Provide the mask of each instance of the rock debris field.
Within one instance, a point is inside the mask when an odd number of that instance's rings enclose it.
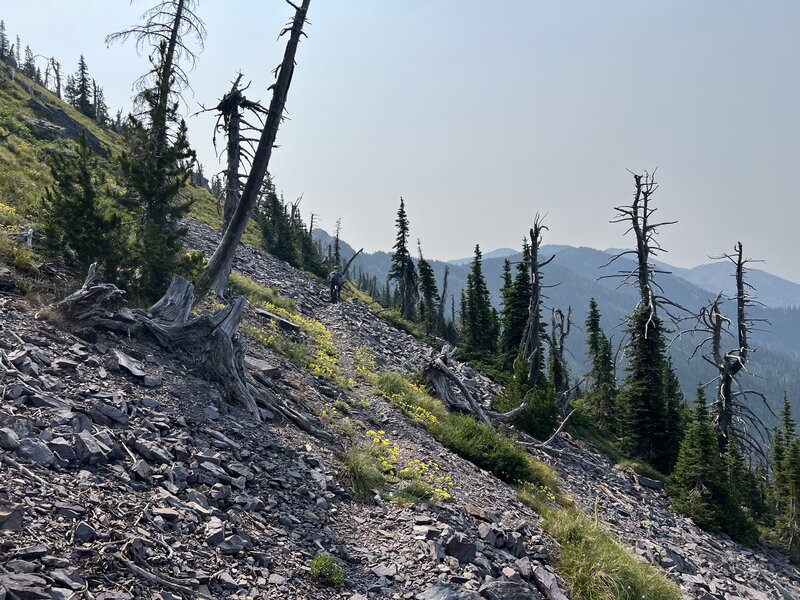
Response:
[[[398,447],[400,461],[433,461],[452,478],[451,499],[435,504],[402,505],[376,498],[355,500],[341,456],[352,440],[337,433],[334,443],[323,442],[284,422],[255,423],[249,414],[223,403],[217,390],[152,340],[89,329],[67,329],[35,316],[35,310],[17,297],[0,295],[0,599],[252,598],[551,599],[570,598],[569,589],[555,574],[558,546],[542,529],[539,515],[518,501],[514,489],[447,450],[355,376],[355,350],[369,348],[380,368],[413,371],[422,366],[432,349],[383,322],[358,301],[327,305],[325,285],[271,257],[241,246],[235,269],[293,299],[302,314],[322,322],[332,333],[340,375],[357,380],[350,390],[339,389],[262,346],[249,344],[249,364],[267,374],[272,391],[321,415],[340,402],[349,403],[353,440],[366,439],[366,430],[379,430]],[[669,510],[666,495],[563,434],[540,459],[552,465],[563,482],[563,491],[600,520],[643,560],[655,564],[680,585],[686,598],[789,600],[800,596],[800,574],[785,558],[765,548],[747,549],[722,536],[709,535]],[[311,577],[310,561],[319,554],[330,554],[347,573],[343,585],[328,588]],[[187,247],[211,253],[219,236],[216,231],[191,221]],[[486,404],[497,390],[491,382],[465,365],[456,365],[460,375]]]

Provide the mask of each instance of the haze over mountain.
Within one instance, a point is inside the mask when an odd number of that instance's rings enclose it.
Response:
[[[572,378],[578,379],[590,368],[586,360],[583,328],[590,298],[594,297],[600,306],[603,327],[616,345],[623,339],[624,317],[630,314],[638,299],[636,289],[620,284],[620,279],[607,276],[634,268],[634,263],[625,256],[602,270],[616,251],[558,245],[542,245],[542,256],[555,255],[555,259],[543,269],[544,284],[554,286],[546,289],[546,308],[573,308],[574,327],[567,341]],[[766,306],[753,308],[749,314],[755,319],[763,319],[751,336],[755,348],[742,383],[766,396],[775,413],[785,391],[789,394],[794,410],[800,410],[800,375],[794,366],[800,354],[800,285],[758,269],[750,269],[747,281],[755,287],[755,297]],[[659,263],[671,275],[658,275],[657,280],[671,300],[695,313],[722,291],[728,296],[733,294],[733,267],[727,260],[688,269],[675,268],[665,263]],[[702,338],[686,335],[672,343],[670,350],[686,398],[693,398],[697,384],[710,382],[715,376],[715,370],[693,351]],[[432,264],[440,288],[446,264],[449,268],[449,291],[446,301],[448,313],[455,297],[455,311],[461,290],[465,288],[472,258],[444,262],[425,257]],[[494,306],[499,309],[503,262],[506,257],[513,262],[521,260],[521,253],[502,248],[485,254],[482,266]],[[361,272],[376,277],[380,286],[385,283],[391,260],[390,252],[361,253],[355,260],[348,275],[353,276]],[[753,394],[752,407],[771,425],[775,419]],[[314,236],[324,248],[333,243],[333,238],[323,230],[315,229]],[[346,261],[356,252],[347,242],[340,241],[341,254]],[[617,377],[620,381],[624,376],[624,359],[620,358]],[[733,314],[733,305],[728,301],[721,306],[729,314]],[[726,337],[722,343],[733,344],[733,337]]]

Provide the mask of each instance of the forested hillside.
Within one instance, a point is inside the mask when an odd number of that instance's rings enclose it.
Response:
[[[679,223],[653,218],[661,200],[654,171],[628,172],[631,195],[608,211],[632,249],[606,252],[545,243],[551,234],[547,218],[536,212],[523,228],[521,253],[503,250],[445,264],[426,255],[425,240],[415,239],[405,197],[385,217],[396,225],[391,251],[365,255],[343,241],[343,215],[332,237],[314,226],[316,216],[279,194],[281,173],[272,171],[293,83],[301,76],[311,0],[283,5],[290,21],[278,36],[284,54],[263,85],[270,103],[258,101],[237,72],[215,106],[216,136],[224,140],[223,171],[207,180],[189,139],[184,96],[208,34],[198,0],[164,0],[103,40],[149,57],[130,106],[111,117],[101,83],[89,75],[93,57],[80,56],[74,73],[12,38],[0,21],[0,598],[348,598],[612,600],[700,598],[787,600],[800,592],[800,438],[797,434],[800,309],[759,305],[756,284],[768,286],[769,304],[795,291],[751,267],[750,250],[738,243],[721,259],[734,284],[715,294],[718,271],[704,288],[664,271],[660,232]]]

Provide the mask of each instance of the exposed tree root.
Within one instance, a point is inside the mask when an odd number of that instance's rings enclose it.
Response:
[[[248,371],[244,363],[246,344],[236,333],[248,301],[242,296],[237,297],[216,313],[204,313],[189,319],[195,298],[192,284],[182,277],[175,274],[167,291],[161,299],[147,311],[131,311],[121,306],[122,292],[113,285],[98,283],[96,273],[90,270],[90,275],[80,290],[52,307],[53,309],[78,321],[87,321],[98,327],[135,333],[145,331],[153,336],[161,346],[179,354],[208,380],[216,385],[225,401],[242,406],[250,412],[256,420],[272,419],[277,415],[293,423],[303,430],[321,439],[332,440],[332,435],[315,424],[316,419],[303,407],[295,407],[271,392],[261,377]],[[89,308],[88,302],[94,302],[96,306]]]

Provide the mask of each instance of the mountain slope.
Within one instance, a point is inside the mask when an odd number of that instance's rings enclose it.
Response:
[[[545,307],[573,308],[573,319],[577,326],[567,341],[568,358],[573,379],[578,379],[589,370],[582,331],[588,308],[588,299],[594,297],[598,302],[602,315],[602,325],[616,345],[623,337],[623,319],[632,312],[638,298],[635,289],[624,285],[619,278],[599,278],[621,272],[630,272],[636,265],[629,259],[624,257],[604,269],[612,255],[603,251],[583,247],[577,248],[561,245],[544,245],[541,251],[542,256],[555,255],[555,259],[543,271],[544,284],[550,286],[546,291]],[[751,317],[763,320],[750,337],[756,350],[752,353],[747,373],[742,378],[743,385],[766,395],[771,406],[767,408],[756,395],[751,395],[751,406],[770,428],[775,423],[784,392],[788,391],[793,410],[800,414],[800,397],[792,391],[800,389],[800,373],[795,366],[800,358],[800,309],[768,307],[753,307]],[[715,375],[714,369],[693,352],[701,340],[697,337],[684,336],[671,346],[670,350],[685,396],[693,399],[697,383],[711,381]],[[668,298],[692,311],[697,311],[715,297],[717,292],[710,291],[680,276],[687,271],[678,269],[676,275],[658,275],[657,280]],[[469,266],[430,260],[441,286],[445,264],[449,269],[449,289],[452,295],[447,301],[449,310],[452,298],[457,298],[466,285]],[[359,255],[351,268],[355,272],[361,270],[382,282],[386,280],[391,256],[384,252]],[[494,305],[500,309],[500,288],[502,284],[503,258],[490,258],[483,261],[483,269]],[[795,285],[781,279],[781,295]],[[348,258],[354,253],[347,244],[343,244],[343,257]],[[722,263],[712,266],[715,273],[731,267]],[[754,280],[765,280],[757,270],[751,270]],[[722,308],[732,315],[734,308],[728,301]],[[620,360],[618,378],[624,377],[624,363]],[[521,260],[521,254],[508,256],[512,262]],[[770,276],[765,279],[774,283],[777,278]],[[756,284],[756,296],[760,298],[760,291]],[[715,283],[705,283],[708,289]]]

